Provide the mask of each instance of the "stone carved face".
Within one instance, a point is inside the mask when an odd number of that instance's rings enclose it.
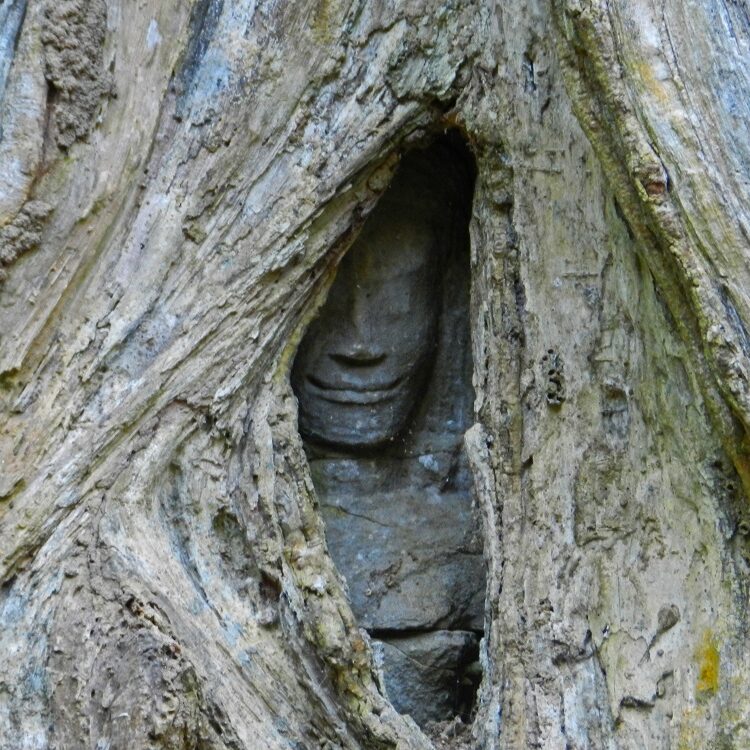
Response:
[[[292,372],[292,383],[299,402],[299,420],[301,435],[310,440],[350,449],[378,446],[394,438],[405,426],[420,397],[432,364],[440,306],[439,288],[442,247],[446,237],[445,222],[434,213],[440,209],[403,185],[395,185],[369,218],[359,238],[342,261],[327,300],[302,341]]]

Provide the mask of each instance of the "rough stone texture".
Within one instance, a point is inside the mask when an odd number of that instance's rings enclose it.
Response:
[[[63,153],[45,147],[47,104],[40,3],[30,3],[15,44],[1,114],[0,225],[8,227],[30,199],[53,206],[37,246],[13,262],[0,299],[0,582],[0,747],[106,746],[252,748],[426,748],[428,740],[384,701],[337,572],[328,555],[287,379],[295,346],[326,290],[332,270],[388,181],[401,149],[431,132],[458,125],[476,154],[479,171],[472,224],[472,330],[477,404],[466,444],[478,489],[489,578],[480,708],[473,730],[481,748],[699,748],[748,746],[747,558],[748,294],[747,223],[750,27],[742,3],[575,0],[488,2],[130,3],[108,1],[101,69],[112,70],[118,97],[104,100],[88,135]],[[542,359],[553,349],[566,400],[552,404],[560,389]]]
[[[375,664],[383,670],[386,695],[400,713],[410,715],[421,727],[432,721],[444,721],[463,713],[468,715],[473,695],[471,679],[464,675],[467,666],[476,660],[478,640],[473,633],[451,630],[439,630],[428,633],[373,641]]]
[[[469,492],[446,491],[440,486],[456,477],[458,458],[455,454],[431,453],[408,461],[366,462],[349,459],[314,460],[311,465],[314,484],[321,499],[328,545],[335,563],[346,579],[353,610],[361,626],[372,630],[483,629],[485,591],[482,547]]]

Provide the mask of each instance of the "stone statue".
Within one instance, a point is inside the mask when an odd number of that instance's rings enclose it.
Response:
[[[447,237],[444,217],[436,213],[439,208],[413,194],[416,180],[408,175],[397,180],[371,215],[355,244],[343,260],[326,303],[301,344],[292,372],[292,382],[298,398],[300,431],[306,439],[344,448],[372,448],[394,439],[408,422],[431,370],[440,305],[438,286]]]
[[[462,448],[463,434],[470,424],[473,398],[468,332],[468,248],[467,225],[471,183],[465,177],[466,167],[444,143],[409,155],[340,266],[329,296],[301,343],[292,371],[292,383],[299,403],[299,422],[326,525],[327,546],[346,579],[355,616],[370,633],[383,667],[386,690],[395,707],[421,723],[466,712],[465,688],[459,686],[475,658],[483,624],[484,578],[481,544],[472,507],[471,480]]]

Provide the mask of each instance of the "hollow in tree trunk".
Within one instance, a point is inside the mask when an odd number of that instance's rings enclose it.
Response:
[[[133,5],[111,0],[7,0],[0,7],[0,501],[0,748],[428,748],[429,738],[387,700],[368,634],[352,613],[344,579],[328,553],[323,516],[302,441],[290,373],[299,342],[329,293],[336,271],[405,156],[450,133],[470,151],[477,168],[470,222],[470,327],[474,400],[463,442],[481,534],[486,582],[479,690],[472,725],[459,739],[483,748],[676,748],[749,746],[750,651],[747,636],[750,299],[748,295],[750,22],[742,3],[623,0],[384,2],[205,0]]]

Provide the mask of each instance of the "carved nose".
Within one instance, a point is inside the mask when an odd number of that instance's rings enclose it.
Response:
[[[381,349],[361,344],[354,344],[345,350],[329,354],[329,357],[338,364],[351,367],[361,367],[377,365],[385,359],[386,355]]]

